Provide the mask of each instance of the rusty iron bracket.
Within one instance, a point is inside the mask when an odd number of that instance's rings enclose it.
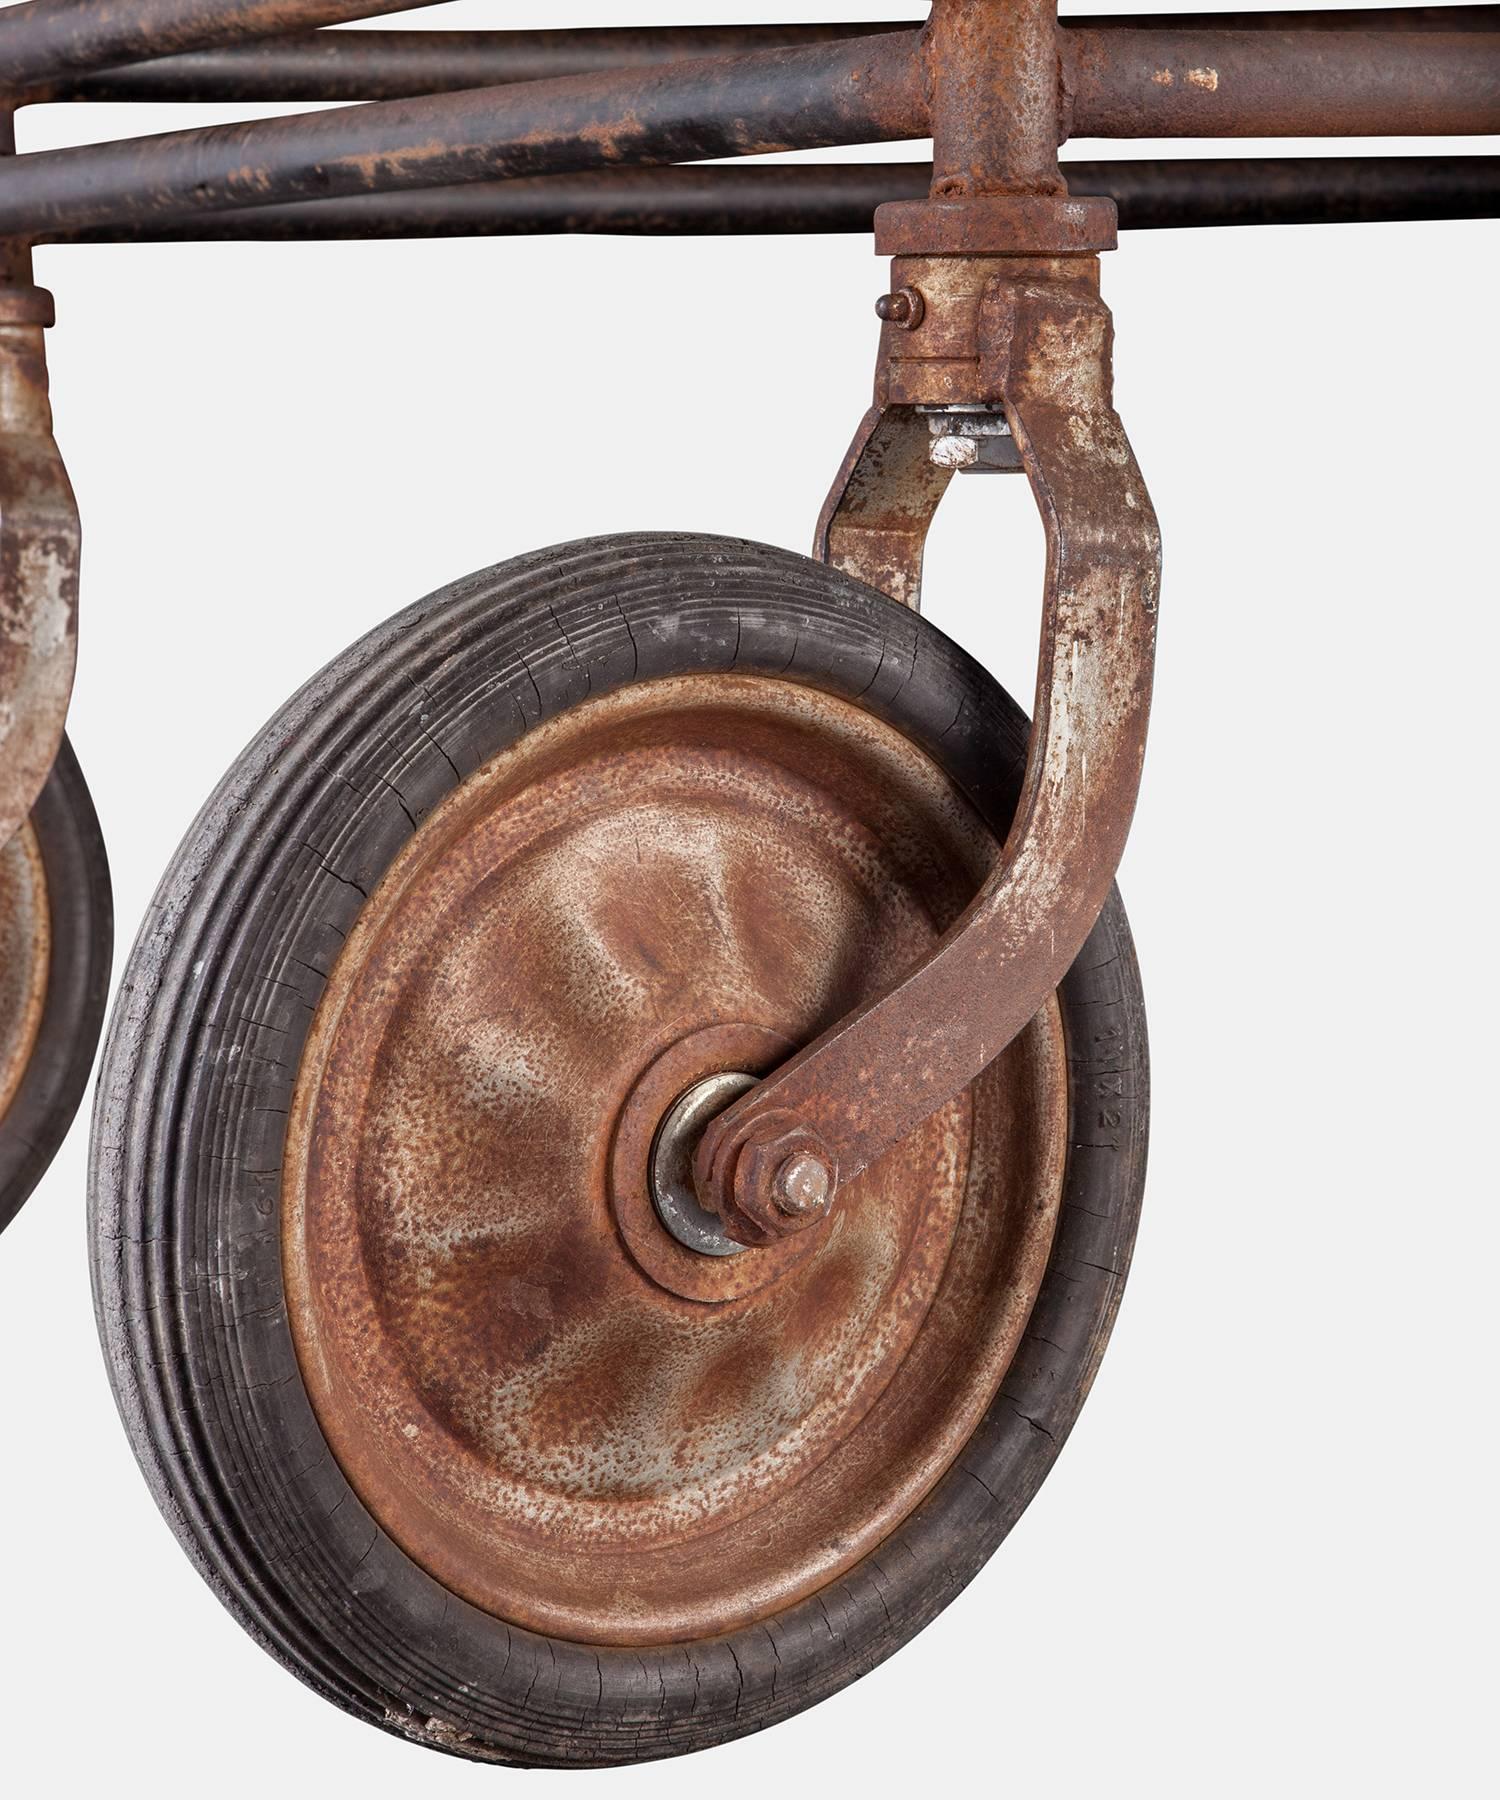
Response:
[[[1099,295],[1097,250],[1113,242],[1109,203],[1033,197],[890,206],[877,215],[877,244],[896,253],[874,406],[863,422],[818,526],[817,555],[909,606],[918,605],[924,539],[952,470],[932,467],[927,407],[1000,406],[1045,524],[1047,560],[1035,719],[1020,804],[995,869],[974,901],[931,953],[890,988],[827,1032],[709,1124],[694,1162],[698,1192],[740,1242],[762,1244],[818,1221],[843,1185],[971,1082],[1033,1018],[1078,954],[1108,895],[1127,836],[1142,771],[1153,672],[1161,546],[1152,504],[1112,400],[1112,320]],[[819,1208],[798,1211],[784,1204],[785,1171],[811,1158],[830,1174]],[[976,235],[987,229],[1010,246],[1006,254],[976,252]]]
[[[30,240],[0,239],[0,849],[27,820],[61,746],[76,660],[80,524],[75,498],[53,435],[44,333],[56,321],[52,295],[34,285]],[[0,104],[0,163],[16,151],[13,109]]]
[[[76,501],[52,431],[44,335],[54,316],[51,296],[39,288],[19,283],[0,287],[0,846],[24,823],[50,771],[62,739],[75,670],[81,526]]]
[[[926,419],[912,406],[893,406],[880,399],[865,415],[817,524],[813,556],[919,611],[925,544],[931,521],[955,471],[932,462],[932,437]]]

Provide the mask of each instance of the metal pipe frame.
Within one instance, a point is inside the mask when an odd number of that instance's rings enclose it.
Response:
[[[774,182],[782,226],[798,183],[821,215],[875,212],[876,246],[894,257],[874,399],[820,520],[816,554],[910,606],[919,603],[924,539],[953,467],[932,455],[928,419],[985,414],[1001,426],[1040,509],[1048,540],[1038,690],[1021,804],[997,864],[966,913],[926,957],[711,1121],[693,1159],[697,1196],[742,1244],[764,1243],[817,1222],[804,1196],[789,1204],[788,1170],[816,1168],[820,1206],[974,1078],[1031,1019],[1078,954],[1109,892],[1138,793],[1150,706],[1161,554],[1155,515],[1112,401],[1112,323],[1099,295],[1098,253],[1115,244],[1116,206],[1075,192],[1056,155],[1068,137],[1462,135],[1500,132],[1500,35],[1470,14],[1271,24],[1239,17],[1058,23],[1055,0],[935,0],[925,27],[848,33],[818,26],[775,44],[696,37],[698,56],[557,75],[555,57],[602,52],[599,35],[550,34],[548,78],[494,80],[495,35],[444,48],[449,77],[466,81],[488,57],[489,83],[284,118],[23,156],[0,157],[0,475],[0,565],[11,613],[28,627],[1,649],[0,693],[18,696],[31,752],[0,769],[0,837],[25,815],[60,734],[67,703],[77,571],[77,514],[50,428],[42,338],[51,303],[28,282],[33,240],[190,231],[241,215],[269,231],[356,229],[399,214],[513,218],[530,201],[556,221],[570,179],[592,209],[651,200],[679,221],[714,205],[729,223]],[[293,54],[362,82],[418,78],[391,43],[308,39],[309,27],[402,9],[410,0],[32,0],[0,11],[0,117],[34,96],[99,93],[101,71],[191,51],[224,66],[241,40],[303,34]],[[695,170],[665,165],[932,136],[927,197],[873,196],[871,170]],[[1372,203],[1472,204],[1494,174],[1463,161],[1417,175],[1385,158],[1354,179]],[[1218,188],[1249,217],[1308,203],[1310,175],[1219,168]],[[1137,179],[1167,217],[1182,218],[1167,164]],[[614,33],[608,53],[666,52],[665,35]],[[67,666],[43,667],[35,651],[47,607],[49,641],[65,644]]]
[[[494,180],[924,137],[931,133],[928,33],[888,32],[636,70],[493,87],[17,157],[0,170],[0,234],[46,237],[92,229],[116,229],[221,210]],[[1500,132],[1500,32],[1234,32],[1090,27],[1039,37],[1029,54],[1038,92],[1050,90],[1053,49],[1062,86],[1058,137],[1472,134]],[[1019,97],[999,92],[987,101],[991,121],[1013,118]]]
[[[926,136],[927,110],[916,38],[890,34],[829,44],[670,64],[663,68],[458,92],[16,157],[0,174],[0,234],[44,234],[236,207],[636,164],[661,164]]]

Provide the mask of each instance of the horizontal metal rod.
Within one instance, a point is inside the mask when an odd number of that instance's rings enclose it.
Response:
[[[207,46],[224,45],[435,4],[439,0],[31,0],[0,9],[0,84],[7,94],[26,92],[67,77]]]
[[[72,100],[283,104],[290,103],[378,101],[576,75],[783,46],[802,46],[919,29],[914,25],[865,24],[771,25],[520,31],[427,31],[311,32],[241,47],[177,55],[53,83],[28,95],[29,100]],[[1258,13],[1076,16],[1062,20],[1063,30],[1350,30],[1471,32],[1500,30],[1500,5],[1487,5]]]
[[[52,242],[304,241],[580,234],[646,236],[865,233],[879,204],[926,197],[932,176],[927,162],[621,169],[272,206],[70,234]],[[1062,164],[1071,194],[1112,197],[1124,229],[1456,219],[1500,216],[1500,159],[1496,157],[1385,157],[1074,162]]]
[[[1185,30],[1086,30],[1060,34],[1066,137],[1314,137],[1487,134],[1500,132],[1500,33],[1212,32]]]
[[[640,70],[480,89],[21,156],[0,165],[0,234],[41,235],[240,207],[605,167],[678,163],[758,153],[925,137],[930,125],[917,39],[898,33]],[[1212,33],[1088,29],[1063,34],[1062,75],[1070,136],[1305,136],[1500,132],[1500,34]]]
[[[1316,32],[1076,31],[1061,34],[1065,137],[1401,137],[1480,135],[1500,131],[1500,34],[1464,32]]]
[[[920,28],[879,24],[575,29],[530,31],[388,30],[351,32],[317,31],[283,37],[248,48],[230,48],[173,56],[51,84],[28,95],[29,100],[62,100],[253,103],[377,101],[657,65],[784,47],[803,47]]]

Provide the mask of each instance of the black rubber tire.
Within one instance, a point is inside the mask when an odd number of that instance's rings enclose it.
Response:
[[[44,1007],[35,1045],[19,1085],[0,1121],[0,1231],[10,1224],[46,1172],[74,1120],[86,1088],[105,1014],[113,950],[113,910],[107,855],[92,801],[74,753],[66,739],[30,817],[46,877],[52,934],[52,950]]]
[[[731,1636],[651,1651],[596,1649],[515,1630],[442,1589],[375,1525],[330,1455],[303,1387],[284,1308],[278,1216],[282,1138],[301,1047],[330,962],[368,895],[416,826],[459,782],[540,720],[619,685],[702,670],[759,673],[839,693],[895,726],[947,768],[1001,837],[1016,801],[1027,727],[1020,712],[979,666],[926,622],[856,582],[786,552],[729,539],[647,534],[586,541],[519,559],[454,585],[375,630],[303,689],[247,750],[197,820],[160,887],[131,959],[110,1033],[95,1118],[91,1189],[96,1308],[119,1404],[143,1469],[168,1520],[218,1596],[260,1642],[311,1686],[352,1713],[426,1745],[479,1759],[544,1766],[620,1764],[695,1750],[762,1728],[817,1702],[875,1666],[930,1621],[982,1566],[1035,1492],[1073,1425],[1110,1332],[1130,1257],[1143,1183],[1147,1105],[1145,1019],[1128,926],[1115,896],[1061,992],[1072,1079],[1071,1143],[1060,1232],[1029,1331],[1003,1386],[957,1464],[883,1548],[813,1598]]]

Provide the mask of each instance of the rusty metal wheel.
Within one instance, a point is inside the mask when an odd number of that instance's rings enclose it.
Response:
[[[971,1089],[864,1175],[825,1221],[768,1249],[737,1249],[695,1208],[682,1176],[693,1125],[903,967],[956,918],[989,868],[1017,797],[1025,721],[985,673],[923,620],[833,571],[777,550],[719,539],[655,536],[590,541],[520,560],[454,586],[372,634],[303,691],[247,752],[198,821],[163,884],[135,953],[106,1053],[93,1160],[95,1270],[102,1328],[128,1430],[166,1515],[226,1604],[290,1668],[349,1710],[420,1742],[484,1759],[536,1764],[617,1763],[701,1748],[797,1712],[870,1668],[928,1622],[985,1561],[1036,1489],[1080,1408],[1113,1319],[1134,1233],[1145,1158],[1145,1040],[1135,961],[1117,899],[1053,1003]]]
[[[112,907],[106,854],[90,797],[73,753],[65,742],[28,822],[0,851],[0,1231],[13,1220],[55,1156],[83,1098],[103,1019],[112,957]]]

